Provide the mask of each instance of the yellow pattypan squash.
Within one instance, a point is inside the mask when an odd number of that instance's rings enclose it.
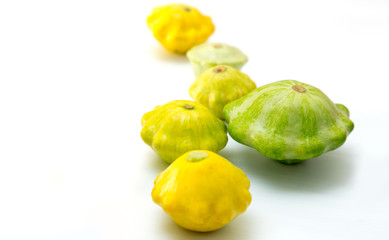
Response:
[[[217,118],[208,108],[197,102],[185,100],[175,100],[161,106],[158,106],[153,110],[144,114],[141,120],[142,127],[141,134],[142,140],[152,148],[165,162],[170,163],[183,154],[191,150],[204,149],[218,152],[226,146],[228,139],[227,132],[227,128],[224,122]]]
[[[153,201],[162,207],[165,212],[179,225],[184,228],[194,231],[204,232],[216,230],[224,226],[246,210],[251,201],[251,195],[248,190],[250,183],[244,172],[219,155],[213,152],[204,150],[194,150],[184,154],[174,161],[166,170],[159,174],[155,180],[152,195]]]
[[[210,17],[202,15],[196,8],[182,4],[172,4],[154,8],[151,14],[147,19],[147,23],[154,36],[168,51],[180,54],[184,54],[193,47],[206,41],[210,35],[214,32],[214,26]]]

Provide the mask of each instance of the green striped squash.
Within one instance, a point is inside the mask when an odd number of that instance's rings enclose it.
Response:
[[[252,91],[240,99],[231,102],[224,107],[223,112],[227,123],[230,136],[238,142],[256,149],[265,156],[272,159],[278,160],[283,163],[290,164],[298,163],[304,160],[314,158],[324,153],[335,149],[339,147],[345,142],[348,135],[353,130],[354,126],[353,122],[349,118],[349,110],[343,105],[334,103],[319,89],[310,85],[293,80],[283,80],[262,86]]]

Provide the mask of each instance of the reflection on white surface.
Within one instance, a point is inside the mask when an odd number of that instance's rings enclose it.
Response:
[[[243,169],[254,180],[262,181],[261,185],[268,184],[270,188],[288,193],[289,192],[318,193],[333,190],[332,188],[340,187],[351,180],[354,169],[352,158],[352,151],[348,152],[345,148],[339,149],[336,153],[332,152],[324,154],[315,159],[310,159],[305,161],[300,164],[292,165],[285,165],[271,159],[265,157],[253,149],[238,147],[235,149],[229,150],[225,149],[221,154],[228,159],[232,159],[233,163]]]

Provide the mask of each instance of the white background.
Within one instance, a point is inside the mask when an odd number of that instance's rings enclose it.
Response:
[[[259,86],[278,80],[295,79],[318,87],[335,102],[344,104],[349,108],[355,128],[342,148],[295,166],[285,166],[264,157],[254,150],[236,143],[232,138],[220,154],[227,158],[246,173],[251,182],[252,203],[244,214],[219,231],[203,234],[186,231],[179,227],[153,202],[150,195],[155,177],[168,166],[140,139],[140,120],[143,114],[172,100],[189,99],[188,89],[195,78],[186,57],[171,54],[165,51],[153,37],[146,24],[146,19],[153,7],[171,2],[166,1],[90,1],[86,0],[44,1],[2,0],[0,4],[0,240],[34,239],[38,240],[167,239],[296,239],[300,240],[389,239],[389,93],[389,0],[338,0],[316,1],[311,0],[235,1],[185,1],[213,19],[216,29],[209,41],[226,43],[236,46],[248,55],[249,61],[243,69]]]

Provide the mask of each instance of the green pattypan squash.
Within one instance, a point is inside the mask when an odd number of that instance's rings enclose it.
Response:
[[[228,65],[240,70],[244,66],[248,60],[248,58],[242,51],[237,48],[233,46],[222,43],[204,43],[194,47],[188,51],[186,55],[191,63],[194,73],[197,76],[209,68],[219,65]]]
[[[224,119],[223,113],[223,109],[226,104],[243,96],[252,90],[256,88],[256,84],[251,80],[249,76],[230,66],[224,65],[220,65],[209,69],[208,69],[198,76],[190,88],[189,93],[192,98],[206,106],[220,119]]]
[[[228,132],[232,138],[241,143],[256,149],[265,156],[269,158],[281,161],[282,163],[291,164],[297,163],[307,159],[315,158],[326,152],[333,150],[339,147],[345,142],[347,137],[354,128],[354,124],[349,118],[349,111],[343,104],[335,104],[321,91],[317,88],[294,80],[284,80],[265,85],[254,90],[243,97],[230,103],[225,106],[224,111],[225,118],[228,124]]]

